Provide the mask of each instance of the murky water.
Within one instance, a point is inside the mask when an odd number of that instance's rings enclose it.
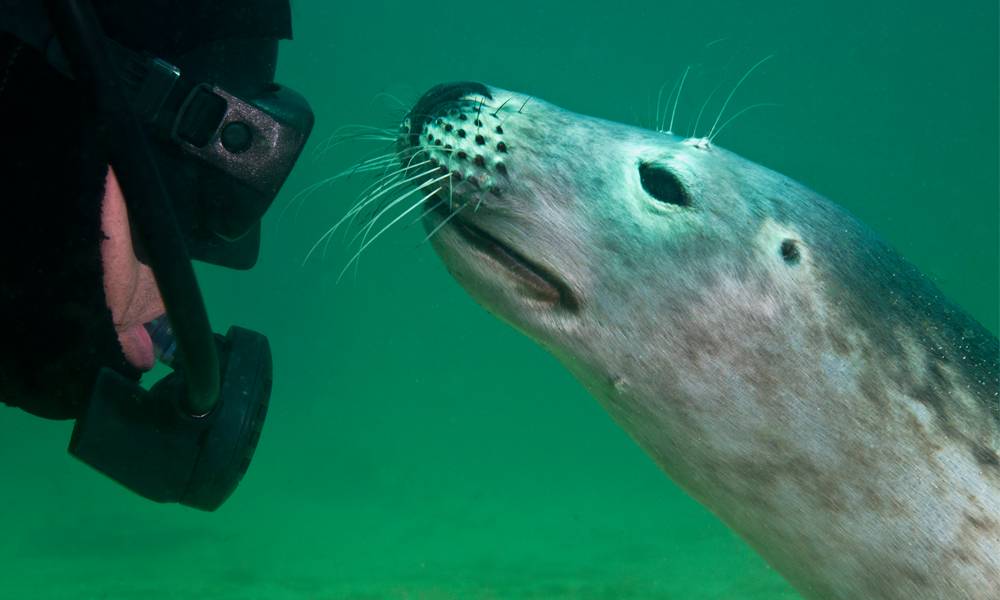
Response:
[[[311,245],[344,213],[367,182],[359,177],[319,190],[277,222],[278,214],[296,193],[378,148],[373,144],[343,145],[311,161],[309,151],[345,124],[392,126],[405,109],[382,92],[408,103],[440,81],[473,79],[538,96],[571,110],[625,122],[650,122],[659,88],[692,66],[674,130],[685,131],[719,81],[727,81],[706,106],[699,131],[714,119],[731,86],[762,57],[774,54],[741,85],[726,113],[763,101],[782,105],[751,110],[730,124],[716,143],[801,181],[858,214],[993,332],[998,331],[998,238],[1000,126],[998,122],[998,8],[996,2],[850,3],[752,2],[646,3],[514,2],[476,4],[387,2],[343,3],[314,0],[293,3],[295,41],[283,43],[278,80],[307,95],[318,117],[311,145],[266,219],[260,264],[241,273],[201,266],[199,272],[215,331],[237,324],[266,333],[274,351],[275,382],[269,418],[253,466],[234,496],[213,515],[144,501],[74,460],[65,451],[72,426],[5,410],[0,421],[0,598],[32,598],[478,598],[797,598],[793,590],[723,525],[673,485],[550,355],[477,307],[447,274],[416,227],[388,233],[363,254],[358,270],[334,282],[353,252],[335,239],[325,254],[301,265]]]

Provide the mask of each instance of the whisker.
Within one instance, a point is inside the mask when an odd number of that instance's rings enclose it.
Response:
[[[483,96],[475,96],[477,97],[466,98],[455,103],[462,107],[480,106],[480,104],[487,109],[492,110],[494,107],[489,103],[487,98]],[[440,114],[422,113],[406,113],[411,118],[422,118],[428,120],[432,120],[440,116]],[[497,112],[511,99],[510,98],[497,108],[492,115],[497,116]]]
[[[376,215],[372,219],[369,223],[363,225],[347,244],[349,246],[353,244],[356,239],[360,236],[362,237],[361,245],[365,245],[365,238],[368,232],[373,228],[379,217],[403,200],[424,187],[451,176],[450,175],[443,175],[420,186],[410,191],[395,199]]]
[[[402,228],[406,230],[407,228],[420,221],[427,215],[438,207],[446,201],[443,199],[433,205],[422,213],[415,219]]]
[[[641,127],[645,127],[642,123],[641,119],[638,116],[634,110],[633,106],[630,104],[629,109],[630,107],[630,111],[635,119],[638,126]]]
[[[763,106],[769,106],[782,107],[783,105],[775,103],[759,103],[746,107],[727,120],[712,136],[708,138],[710,144],[714,138],[734,119],[750,109]]]
[[[338,228],[353,215],[349,212],[323,234],[310,250],[303,262],[303,267],[311,255],[319,245],[329,238],[336,230]],[[431,180],[414,189],[407,193],[407,195],[411,194],[420,189],[435,182],[436,180]],[[445,176],[443,176],[437,180],[439,180]]]
[[[302,263],[303,267],[321,248],[324,259],[335,233],[340,229],[345,229],[344,239],[348,246],[358,243],[356,250],[338,275],[338,283],[353,264],[356,275],[361,256],[370,245],[392,227],[417,211],[421,215],[406,225],[404,229],[424,218],[447,202],[450,213],[421,243],[431,239],[441,226],[470,205],[479,208],[489,190],[484,190],[476,201],[456,206],[455,195],[468,180],[456,180],[453,173],[438,174],[442,169],[431,156],[417,148],[394,149],[391,145],[399,143],[399,131],[371,126],[348,125],[337,129],[332,135],[318,144],[313,152],[315,159],[347,142],[362,141],[385,141],[390,145],[366,156],[347,169],[312,185],[295,196],[279,217],[293,204],[301,205],[305,198],[321,186],[350,176],[357,172],[370,173],[374,179],[360,192],[351,206],[341,218],[321,235],[310,248]],[[477,133],[482,129],[485,115],[490,115],[502,125],[514,112],[501,116],[501,112],[516,96],[509,97],[497,106],[484,96],[476,94],[459,101],[468,115],[475,114]],[[379,93],[371,100],[369,108],[383,95],[406,107],[400,99],[386,93]],[[421,198],[400,212],[396,207],[412,199],[415,195]],[[406,118],[429,119],[434,116],[406,112]],[[434,151],[446,156],[458,150],[438,147]],[[521,114],[531,98],[522,96],[523,100],[516,113]],[[352,237],[348,235],[354,221],[360,225]],[[430,207],[428,200],[438,196]],[[416,186],[409,190],[403,188],[408,185]],[[443,189],[449,190],[445,198]]]
[[[380,128],[372,126],[362,125],[346,125],[340,127],[331,135],[319,143],[313,151],[314,156],[317,152],[322,153],[329,149],[330,145],[355,135],[377,135],[389,137],[394,135],[393,131],[387,128]],[[355,130],[351,133],[340,133],[346,130]]]
[[[704,110],[711,98],[714,94],[725,81],[725,77],[717,85],[705,100],[696,120],[692,137],[697,137],[697,132],[699,123]]]
[[[649,94],[647,92],[647,122],[652,123],[654,122],[650,111],[651,107],[651,99]],[[648,128],[652,129],[652,127]]]
[[[689,65],[685,70],[680,82],[673,110],[671,114],[671,119],[669,129],[668,127],[667,133],[673,133],[673,126],[675,114],[679,103],[679,99],[683,86],[686,76],[690,69]]]
[[[334,142],[325,143],[321,151],[318,147],[313,152],[311,159],[313,165],[320,158],[328,152],[339,146],[348,142],[371,141],[382,141],[389,142],[390,147],[397,139],[395,135],[383,134],[358,133],[345,136]]]
[[[486,194],[490,191],[487,187],[483,192],[478,199],[475,207],[474,212],[478,210],[481,203]]]
[[[428,241],[431,237],[447,223],[464,209],[470,205],[465,203],[463,206],[459,207],[459,209],[453,212],[430,232],[427,237],[424,238],[417,247],[418,248]]]
[[[398,177],[403,175],[402,171],[396,171],[392,173],[386,173],[381,176],[374,182],[359,193],[351,207],[350,211],[357,215],[366,206],[369,199],[375,194],[386,193],[382,190],[388,191],[404,182],[397,181]],[[397,183],[393,184],[394,180]]]
[[[389,185],[385,185],[370,192],[361,199],[355,202],[348,214],[352,214],[356,217],[364,208],[393,189],[411,182],[415,180],[433,173],[436,169],[429,169],[409,177],[396,182]],[[392,174],[392,176],[399,175],[399,172]],[[424,162],[429,164],[429,160]],[[389,179],[386,183],[393,180]],[[377,214],[373,215],[377,218]]]
[[[660,115],[660,107],[662,96],[662,92],[665,87],[666,83],[665,81],[659,89],[657,99],[655,119],[657,124],[661,122]],[[668,105],[673,93],[673,88],[668,98]],[[675,82],[674,89],[676,89],[676,84]],[[665,117],[665,110],[664,115],[665,119]]]
[[[275,227],[275,231],[277,231],[281,221],[288,208],[292,206],[299,197],[305,195],[306,198],[314,191],[323,185],[334,181],[340,175],[336,175],[331,177],[324,179],[309,186],[297,193],[285,206],[279,214]]]
[[[519,109],[516,114],[521,114],[521,112],[524,107],[531,98],[529,95]],[[506,120],[515,113],[510,113],[501,121],[500,126],[502,127]]]
[[[350,169],[341,172],[333,176],[324,179],[307,187],[295,195],[286,205],[279,215],[275,227],[276,232],[285,212],[302,196],[302,201],[296,211],[296,220],[298,215],[298,211],[307,198],[317,189],[326,184],[331,184],[336,180],[356,170],[367,171],[372,171],[380,169],[384,166],[383,161],[387,164],[391,164],[391,160],[385,157],[381,157],[368,161],[364,160]]]
[[[369,191],[388,178],[397,175],[405,175],[407,171],[411,170],[431,162],[430,159],[424,161],[416,164],[401,167],[396,171],[390,174],[388,171],[396,161],[396,157],[392,157],[392,159],[383,171],[382,175],[362,192],[359,197]]]
[[[395,96],[386,92],[380,92],[373,97],[369,105],[369,110],[377,99],[384,96],[393,100],[399,104],[404,108],[408,108],[408,105],[404,103]]]
[[[384,227],[373,237],[363,244],[340,273],[336,281],[339,282],[343,275],[351,265],[357,261],[364,250],[389,228],[411,211],[420,206],[424,201],[440,191],[440,186],[422,198]],[[395,204],[402,200],[405,196],[392,203]],[[413,190],[406,195],[408,195],[417,190]]]
[[[276,225],[277,228],[286,211],[294,204],[297,199],[302,198],[295,212],[295,220],[297,221],[299,212],[304,205],[307,198],[317,189],[324,184],[332,185],[337,179],[345,176],[348,178],[356,172],[372,172],[390,168],[394,161],[392,156],[381,156],[370,159],[364,159],[350,168],[340,172],[333,176],[329,177],[309,186],[294,196],[286,205],[279,215]]]
[[[710,141],[713,136],[713,132],[715,131],[715,127],[718,123],[728,103],[735,92],[750,73],[754,71],[758,66],[772,57],[774,55],[769,55],[757,63],[747,71],[747,72],[736,85],[731,92],[719,113],[715,122],[707,137]]]
[[[364,230],[363,232],[359,231],[351,241],[352,245],[355,238],[356,240],[359,234],[364,233],[361,243],[364,248],[369,244],[364,241],[370,231],[374,227],[375,221],[374,219]],[[411,206],[411,208],[405,211],[379,232],[376,236],[381,235],[382,231],[383,231],[396,222],[404,215],[410,212],[415,207]],[[386,207],[386,211],[390,209],[408,196],[408,194],[399,198]],[[357,268],[359,261],[355,262],[355,267]],[[423,199],[416,204],[419,204],[424,201]],[[463,182],[456,186],[457,187],[461,186]]]
[[[382,189],[376,190],[365,197],[365,199],[355,204],[355,216],[377,199],[393,189],[411,182],[415,179],[418,179],[434,173],[435,169],[429,169],[427,170],[397,182]],[[362,222],[370,216],[373,220],[378,218],[380,214],[390,207],[383,208],[380,203],[369,214],[362,218]],[[429,159],[419,164],[430,163]]]
[[[405,175],[409,171],[431,162],[429,159],[413,165],[412,161],[422,154],[418,153],[411,156],[407,164],[391,175],[388,174],[389,169],[395,164],[400,156],[411,149],[405,149],[387,157],[384,166],[383,175],[375,182],[369,186],[359,194],[358,198],[368,192],[380,182],[384,182],[388,178],[400,174]],[[359,205],[356,199],[355,207]],[[429,169],[425,174],[432,172]],[[373,172],[377,168],[371,168]],[[406,181],[414,179],[412,177]]]
[[[513,98],[513,96],[509,96],[492,114],[493,117],[499,118],[498,115],[499,111]]]
[[[450,180],[449,178],[449,210],[451,210],[453,205],[453,198],[454,188],[453,184],[454,180],[452,177]]]
[[[432,159],[428,159],[414,165],[409,164],[399,172],[405,173],[410,170],[425,164],[431,163]],[[369,217],[375,215],[382,210],[381,202],[370,213],[361,219],[363,221]],[[418,175],[413,176],[405,180],[405,182],[411,181],[416,178],[433,173],[435,169],[429,169]],[[427,155],[422,153],[418,153],[410,158],[410,161],[414,160],[418,157]],[[444,153],[454,152],[454,149],[440,149],[438,150]],[[379,194],[369,199],[373,200],[383,194]],[[371,203],[366,201],[366,205]],[[407,150],[401,151],[406,152]],[[396,187],[395,185],[391,187]]]

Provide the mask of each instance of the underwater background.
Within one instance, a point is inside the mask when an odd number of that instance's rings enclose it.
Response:
[[[525,2],[474,3],[294,0],[294,41],[282,42],[277,81],[305,94],[317,115],[310,145],[265,220],[260,261],[251,272],[196,267],[215,332],[236,324],[267,334],[274,354],[274,386],[267,423],[251,468],[235,494],[215,514],[143,500],[78,462],[66,452],[73,423],[44,421],[10,408],[0,414],[0,598],[435,599],[472,598],[791,599],[797,594],[738,538],[668,480],[553,357],[478,307],[447,274],[418,227],[390,229],[337,284],[337,277],[355,251],[336,237],[324,256],[305,257],[316,240],[345,213],[370,180],[357,175],[290,203],[306,187],[349,167],[379,145],[370,141],[345,144],[321,154],[312,151],[345,124],[395,127],[406,105],[440,82],[472,79],[539,97],[570,110],[636,125],[652,123],[658,94],[690,66],[674,130],[685,134],[707,101],[698,133],[704,134],[732,87],[759,59],[773,55],[742,83],[722,119],[758,102],[781,104],[753,109],[733,121],[714,142],[804,183],[857,214],[995,334],[1000,316],[1000,164],[998,3],[994,0],[954,2]]]

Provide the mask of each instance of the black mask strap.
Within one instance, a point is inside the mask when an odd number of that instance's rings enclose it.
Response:
[[[184,242],[161,178],[139,122],[132,111],[120,76],[92,7],[88,0],[46,0],[44,4],[54,28],[72,60],[73,73],[102,128],[104,145],[125,197],[131,222],[138,226],[142,242],[162,296],[169,320],[173,325],[180,358],[185,367],[186,391],[180,405],[191,415],[203,415],[211,412],[219,391],[218,359],[207,314]]]

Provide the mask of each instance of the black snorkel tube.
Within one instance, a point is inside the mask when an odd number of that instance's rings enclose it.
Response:
[[[203,510],[215,510],[230,496],[248,467],[259,438],[270,397],[272,369],[269,344],[263,335],[233,326],[225,338],[213,334],[179,225],[148,142],[131,107],[95,11],[89,0],[44,0],[44,6],[62,49],[102,131],[102,143],[123,191],[129,215],[159,287],[175,339],[180,367],[147,391],[111,369],[101,369],[86,415],[78,419],[70,444],[71,454],[146,498],[160,502],[176,502]]]

